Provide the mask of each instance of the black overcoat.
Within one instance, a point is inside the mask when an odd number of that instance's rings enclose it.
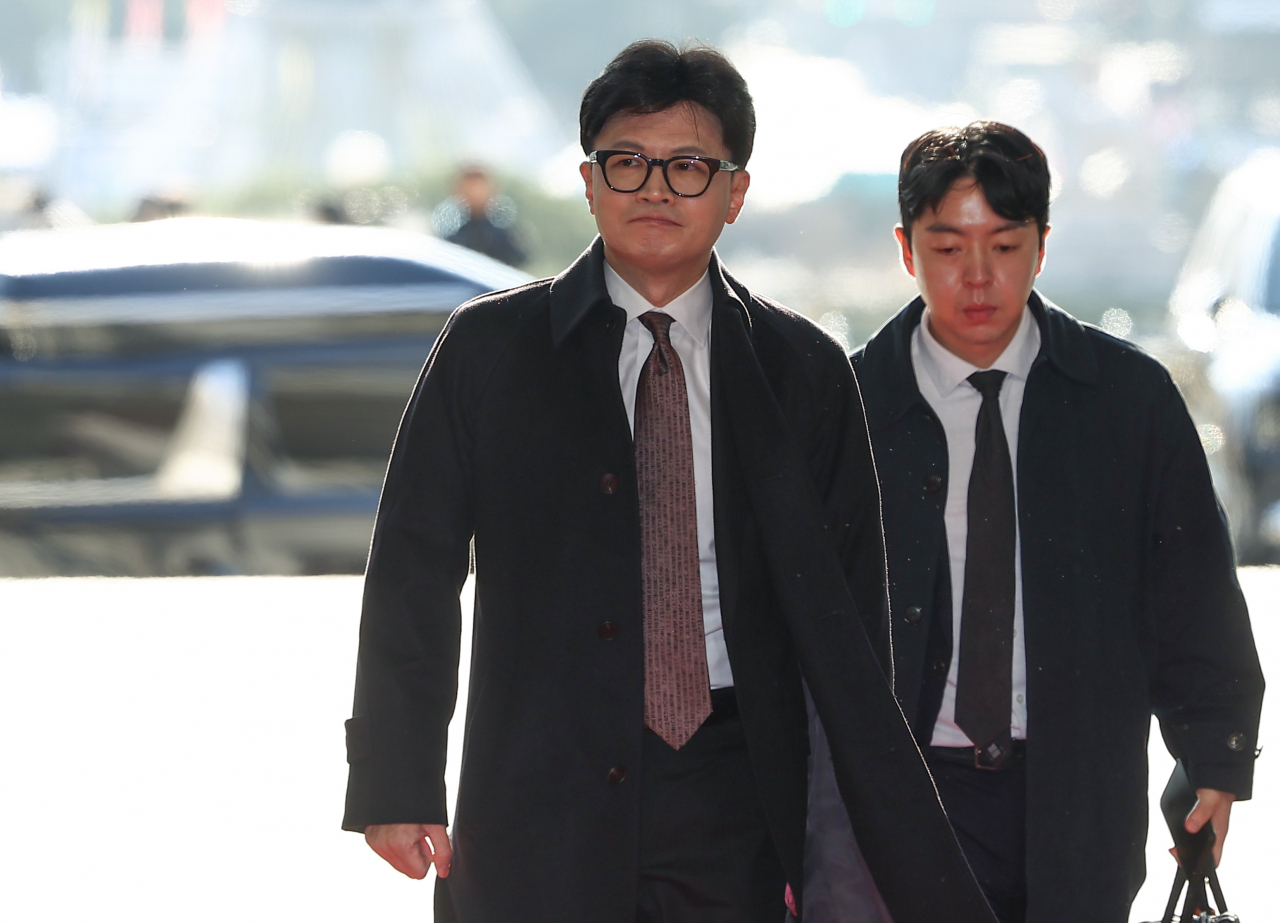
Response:
[[[451,876],[437,888],[437,914],[473,923],[576,921],[634,923],[636,899],[643,701],[640,535],[633,446],[619,385],[617,364],[626,314],[609,301],[604,280],[600,240],[560,277],[481,298],[457,310],[433,350],[401,424],[381,501],[365,583],[354,716],[348,724],[349,783],[344,828],[382,823],[446,823],[444,770],[447,727],[455,705],[460,625],[459,596],[474,535],[476,601],[469,700]],[[810,322],[746,291],[712,257],[712,443],[717,554],[724,633],[748,746],[775,843],[791,883],[802,882],[808,743],[801,668],[830,730],[843,793],[877,881],[901,923],[990,920],[885,677],[889,662],[881,523],[864,417],[851,369],[839,346]],[[607,620],[621,632],[599,632]]]
[[[1079,322],[1035,293],[1029,301],[1043,341],[1026,383],[1016,452],[1027,668],[1027,850],[1030,923],[1073,920],[1123,921],[1144,877],[1144,845],[1147,828],[1147,740],[1153,712],[1173,753],[1187,762],[1193,783],[1250,797],[1263,683],[1225,521],[1214,494],[1204,453],[1183,401],[1165,368],[1132,344]],[[949,484],[945,432],[917,388],[909,345],[925,305],[917,297],[854,355],[882,484],[893,626],[895,690],[922,743],[928,745],[951,653],[952,608],[944,518],[947,490],[968,488]]]

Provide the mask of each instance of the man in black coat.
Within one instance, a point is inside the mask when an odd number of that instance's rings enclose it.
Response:
[[[1154,712],[1171,752],[1185,763],[1200,801],[1185,823],[1192,832],[1212,820],[1221,852],[1233,801],[1249,798],[1263,683],[1227,530],[1195,428],[1166,369],[1131,344],[1080,323],[1033,291],[1048,229],[1049,171],[1042,152],[1020,131],[989,122],[926,133],[903,154],[899,183],[901,256],[922,292],[854,355],[883,491],[897,695],[923,750],[967,857],[1002,923],[1087,920],[1124,922],[1143,878],[1147,813],[1147,735]]]
[[[787,881],[801,903],[808,739],[802,670],[819,713],[831,716],[830,740],[841,791],[877,882],[899,923],[991,920],[888,684],[889,652],[878,494],[856,382],[840,348],[813,324],[747,291],[722,268],[711,247],[742,206],[755,119],[744,82],[727,60],[712,50],[644,41],[626,49],[584,93],[581,116],[584,181],[601,237],[561,276],[479,299],[457,310],[433,350],[403,419],[384,487],[366,578],[354,716],[348,723],[349,784],[345,822],[397,869],[419,879],[436,865],[436,920],[744,923],[781,920]],[[446,831],[445,742],[456,696],[461,588],[474,547],[476,606],[466,737],[452,842]]]

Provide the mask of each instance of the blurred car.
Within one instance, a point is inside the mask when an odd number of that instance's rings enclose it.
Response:
[[[452,309],[477,294],[526,282],[530,277],[478,254],[429,237],[386,229],[273,223],[231,219],[181,219],[60,231],[19,231],[0,238],[0,576],[67,574],[153,575],[359,572],[363,567],[382,478],[397,425],[420,368]]]
[[[1280,555],[1280,149],[1262,149],[1221,181],[1190,247],[1169,305],[1176,347],[1165,356],[1197,422],[1219,495],[1228,514],[1240,559],[1244,564],[1274,560]]]

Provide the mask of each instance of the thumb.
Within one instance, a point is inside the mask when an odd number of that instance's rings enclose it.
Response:
[[[1193,809],[1188,815],[1184,823],[1185,829],[1190,833],[1198,833],[1211,818],[1212,814],[1211,810],[1199,798]]]

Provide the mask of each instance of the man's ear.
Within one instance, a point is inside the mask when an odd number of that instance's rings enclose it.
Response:
[[[914,278],[916,275],[910,239],[902,225],[899,225],[894,228],[896,238],[900,246],[902,263],[907,272]]]
[[[1047,224],[1044,230],[1040,237],[1039,251],[1035,273],[1038,275],[1043,271],[1045,260],[1046,250],[1045,245],[1045,241],[1052,227]]]
[[[730,204],[726,219],[727,224],[734,223],[742,210],[745,196],[750,184],[750,175],[744,170],[734,171],[731,183],[731,193]]]
[[[579,169],[585,185],[585,196],[588,202],[591,213],[594,215],[594,199],[593,166],[588,162],[584,161],[580,165]]]

